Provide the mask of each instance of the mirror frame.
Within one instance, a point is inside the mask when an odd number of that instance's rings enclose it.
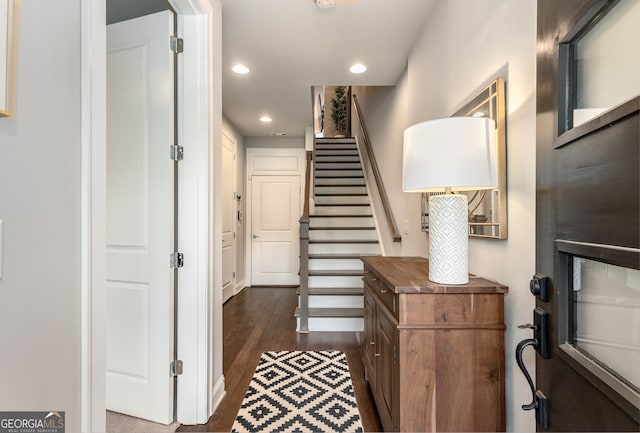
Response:
[[[18,0],[0,0],[0,32],[6,32],[6,46],[0,46],[0,58],[6,66],[4,74],[0,75],[0,85],[5,89],[5,99],[4,104],[0,104],[0,117],[8,117],[15,114],[16,96],[17,62],[18,36],[18,14],[19,4]],[[6,27],[1,25],[6,23]],[[6,2],[6,8],[3,6]]]
[[[468,196],[470,210],[479,196],[481,201],[489,200],[497,203],[498,209],[490,209],[497,217],[497,222],[469,221],[469,236],[492,239],[507,239],[507,197],[506,144],[506,115],[505,78],[499,77],[475,95],[450,117],[462,117],[467,116],[488,117],[494,120],[496,125],[496,140],[498,163],[498,187],[490,190],[477,190],[458,192]],[[429,226],[429,196],[442,193],[423,193],[421,202],[422,214],[422,230],[428,232]],[[476,116],[482,108],[488,108],[489,114],[484,109],[485,116]],[[479,233],[480,229],[484,232],[487,227],[491,229],[489,234]],[[496,201],[490,198],[492,194],[496,194]],[[470,220],[472,215],[473,209],[470,213]],[[488,198],[484,197],[489,194]]]

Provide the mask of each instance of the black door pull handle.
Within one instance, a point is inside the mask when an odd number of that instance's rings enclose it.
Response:
[[[538,347],[538,341],[535,339],[525,339],[518,344],[516,348],[516,361],[518,366],[522,372],[526,379],[531,389],[533,398],[532,403],[522,405],[522,410],[529,410],[536,409],[537,403],[535,396],[536,390],[530,375],[527,370],[522,359],[522,355],[525,348],[529,346]]]
[[[548,425],[547,412],[547,398],[543,392],[536,389],[532,379],[523,361],[523,353],[526,347],[531,346],[545,359],[549,357],[548,330],[548,314],[541,308],[534,309],[534,324],[528,324],[517,326],[521,329],[532,329],[534,332],[534,338],[525,339],[519,342],[515,351],[516,361],[518,366],[522,372],[532,392],[532,399],[531,403],[522,405],[522,410],[535,410],[536,421],[543,429],[547,429]]]

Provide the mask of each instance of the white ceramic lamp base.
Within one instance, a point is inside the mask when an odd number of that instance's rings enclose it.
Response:
[[[429,279],[434,282],[442,284],[450,284],[455,285],[468,283],[468,233],[467,196],[459,194],[447,194],[443,195],[434,195],[429,198]]]

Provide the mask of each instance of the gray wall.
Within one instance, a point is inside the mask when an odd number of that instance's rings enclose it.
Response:
[[[80,431],[81,387],[81,292],[80,288],[81,260],[80,184],[81,172],[81,46],[81,2],[77,0],[60,0],[53,2],[20,2],[16,117],[0,119],[0,219],[4,220],[3,273],[0,282],[0,320],[1,346],[0,369],[3,373],[0,388],[0,408],[4,411],[66,411],[67,432]]]
[[[171,8],[166,0],[106,0],[106,14],[107,24],[110,24],[166,10]]]

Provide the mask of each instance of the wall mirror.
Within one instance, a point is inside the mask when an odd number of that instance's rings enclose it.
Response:
[[[6,117],[14,114],[15,106],[16,72],[18,12],[18,0],[0,0],[0,117]]]
[[[498,162],[498,187],[494,189],[457,192],[468,196],[469,220],[469,236],[496,239],[507,239],[507,198],[506,175],[506,124],[505,79],[498,78],[473,97],[450,117],[468,116],[479,117],[488,117],[494,120],[496,125],[496,139]],[[422,193],[422,231],[428,231],[429,225],[429,197],[440,193]]]

